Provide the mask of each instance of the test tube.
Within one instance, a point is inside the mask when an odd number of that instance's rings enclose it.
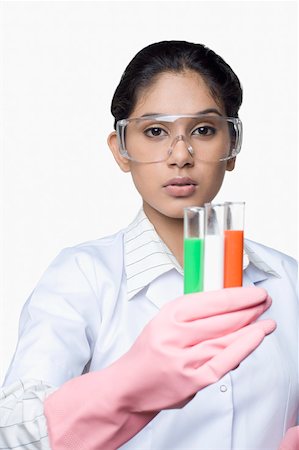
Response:
[[[204,245],[204,208],[200,207],[189,207],[184,209],[184,293],[186,294],[194,292],[201,292],[203,289],[203,267]]]
[[[225,202],[224,245],[224,287],[235,287],[242,286],[243,276],[243,258],[244,236],[244,218],[245,202]]]
[[[225,208],[224,204],[213,204],[209,203],[205,205],[205,225],[204,248],[204,291],[208,291],[222,289],[224,285],[224,214]]]

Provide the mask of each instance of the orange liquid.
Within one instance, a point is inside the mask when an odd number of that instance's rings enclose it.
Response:
[[[224,287],[237,287],[242,286],[243,272],[243,249],[244,235],[243,230],[225,230],[224,235],[225,240],[224,253]]]

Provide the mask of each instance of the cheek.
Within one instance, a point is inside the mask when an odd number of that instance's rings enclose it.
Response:
[[[141,166],[137,169],[131,170],[131,173],[132,179],[137,190],[142,197],[146,197],[146,196],[151,194],[152,193],[155,186],[156,185],[155,180],[158,177],[154,177],[152,173],[151,172],[150,168],[145,168],[145,166],[141,167]]]
[[[220,189],[225,175],[226,163],[222,161],[222,163],[215,165],[211,166],[207,166],[202,170],[202,174],[200,186],[201,187],[200,192],[203,196],[205,198],[205,202],[209,202],[213,200],[213,199],[217,194]]]

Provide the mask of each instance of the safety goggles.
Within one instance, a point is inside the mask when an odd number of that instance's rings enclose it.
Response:
[[[120,152],[123,157],[136,162],[145,163],[149,163],[166,161],[173,153],[175,148],[179,142],[183,142],[189,154],[192,158],[207,162],[216,162],[225,161],[235,157],[240,152],[242,140],[242,124],[239,118],[227,117],[214,114],[178,115],[159,114],[119,120],[116,125],[117,136]]]

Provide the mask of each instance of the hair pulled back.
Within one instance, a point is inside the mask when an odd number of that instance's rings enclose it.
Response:
[[[197,72],[204,80],[209,88],[213,98],[224,106],[227,116],[238,117],[238,111],[242,102],[242,90],[239,79],[228,64],[218,55],[207,47],[201,44],[197,44],[184,41],[176,41],[175,40],[158,42],[150,45],[139,51],[127,66],[115,91],[111,105],[111,112],[115,119],[114,127],[117,121],[129,117],[135,106],[140,92],[154,83],[159,74],[167,72],[181,73],[187,70],[191,70]]]

